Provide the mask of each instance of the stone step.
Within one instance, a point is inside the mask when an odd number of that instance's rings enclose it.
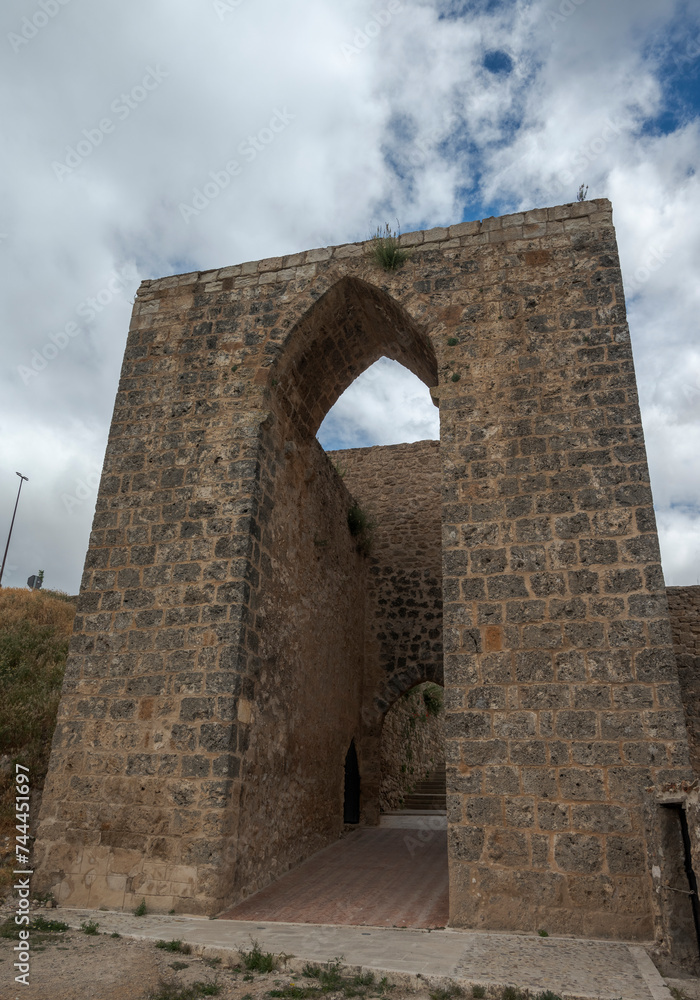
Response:
[[[391,828],[421,830],[447,830],[447,819],[445,810],[402,809],[380,814],[379,824],[380,828]]]

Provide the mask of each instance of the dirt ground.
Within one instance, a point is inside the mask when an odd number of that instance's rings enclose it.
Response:
[[[33,929],[31,933],[30,987],[14,983],[15,940],[0,938],[0,1000],[145,1000],[152,997],[164,1000],[194,1000],[200,996],[217,996],[221,1000],[268,1000],[269,992],[292,987],[286,995],[293,1000],[299,989],[318,986],[318,982],[298,974],[285,973],[283,959],[278,970],[270,973],[249,972],[242,968],[227,968],[225,962],[159,949],[153,943],[101,935],[87,935],[77,930],[41,934]],[[428,1000],[428,993],[409,992],[405,987],[385,990],[360,987],[357,994],[348,981],[345,988],[321,994],[329,1000],[357,995],[368,998],[384,996],[393,1000]],[[211,992],[191,991],[196,983],[208,984]],[[52,919],[52,910],[46,910],[46,919]]]

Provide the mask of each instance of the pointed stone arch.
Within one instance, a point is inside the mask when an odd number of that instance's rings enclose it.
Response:
[[[332,285],[302,316],[291,331],[269,373],[270,382],[283,408],[304,436],[311,437],[316,433],[325,415],[352,382],[380,357],[385,356],[402,364],[432,389],[438,382],[437,358],[427,331],[386,291],[360,278],[344,276]]]

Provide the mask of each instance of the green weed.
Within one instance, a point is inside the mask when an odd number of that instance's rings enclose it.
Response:
[[[145,898],[142,898],[141,903],[135,908],[134,912],[134,916],[139,917],[146,915],[147,909]]]
[[[175,939],[170,941],[158,940],[155,945],[159,949],[171,952],[176,952],[184,954],[191,954],[192,950],[190,945],[178,939]]]
[[[88,920],[90,921],[80,923],[81,929],[83,933],[89,936],[94,936],[98,934],[99,923],[92,920]]]
[[[388,271],[396,270],[401,267],[409,257],[409,251],[399,247],[400,237],[398,230],[392,232],[388,222],[384,228],[378,227],[371,241],[371,257],[377,265]]]
[[[161,981],[156,991],[148,994],[149,1000],[198,1000],[202,997],[218,995],[223,987],[215,983],[196,982],[189,986],[181,986],[176,983]]]
[[[62,921],[48,920],[42,916],[38,916],[31,922],[31,929],[43,932],[64,932],[70,929],[68,924]]]
[[[453,998],[459,997],[464,995],[463,989],[454,983],[444,988],[437,988],[429,992],[430,1000],[453,1000]]]
[[[244,967],[250,972],[267,973],[274,971],[278,964],[277,957],[273,953],[267,952],[263,952],[257,941],[253,940],[251,949],[247,952],[243,951],[240,952]]]
[[[359,551],[363,554],[368,555],[371,548],[373,532],[375,527],[374,522],[364,510],[355,502],[349,507],[347,515],[347,522],[350,533],[356,540],[356,544]]]

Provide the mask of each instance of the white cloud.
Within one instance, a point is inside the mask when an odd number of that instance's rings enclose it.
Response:
[[[397,362],[384,357],[377,361],[352,383],[328,413],[318,432],[318,438],[327,450],[392,444],[439,438],[439,412],[433,403],[427,386],[411,372]]]
[[[687,82],[696,68],[686,40],[700,36],[697,15],[672,0],[587,0],[555,28],[546,13],[561,6],[556,0],[450,4],[435,0],[406,0],[359,52],[348,59],[342,47],[389,5],[366,0],[232,3],[222,20],[211,0],[156,0],[148,5],[109,0],[90,6],[70,0],[16,53],[7,38],[40,8],[28,0],[0,10],[0,105],[6,138],[0,153],[0,320],[4,365],[0,375],[0,516],[11,516],[17,468],[30,476],[11,548],[9,583],[45,568],[47,585],[76,591],[91,519],[91,500],[69,513],[61,500],[101,462],[137,278],[131,280],[26,386],[17,370],[74,319],[80,303],[99,294],[122,268],[133,264],[140,278],[216,266],[366,237],[377,226],[398,217],[403,231],[515,209],[571,200],[582,181],[592,196],[612,196],[625,278],[630,279],[655,247],[670,247],[672,259],[643,282],[630,302],[630,320],[667,574],[695,583],[681,532],[694,532],[692,515],[700,493],[690,442],[698,432],[697,235],[699,135],[697,117],[667,135],[644,135],[642,122],[669,107],[662,66],[680,51],[677,80]],[[393,440],[426,437],[438,411],[409,404],[407,376],[384,361],[379,397],[359,379],[340,402],[335,429],[356,444],[391,426]],[[177,205],[187,201],[268,124],[277,108],[295,116],[199,215],[185,225]],[[51,165],[89,137],[106,117],[115,125],[61,182]],[[503,51],[512,59],[512,73],[491,73],[482,65],[486,52]],[[142,101],[138,88],[151,67],[168,74]],[[124,93],[136,104],[126,116],[117,111]]]

